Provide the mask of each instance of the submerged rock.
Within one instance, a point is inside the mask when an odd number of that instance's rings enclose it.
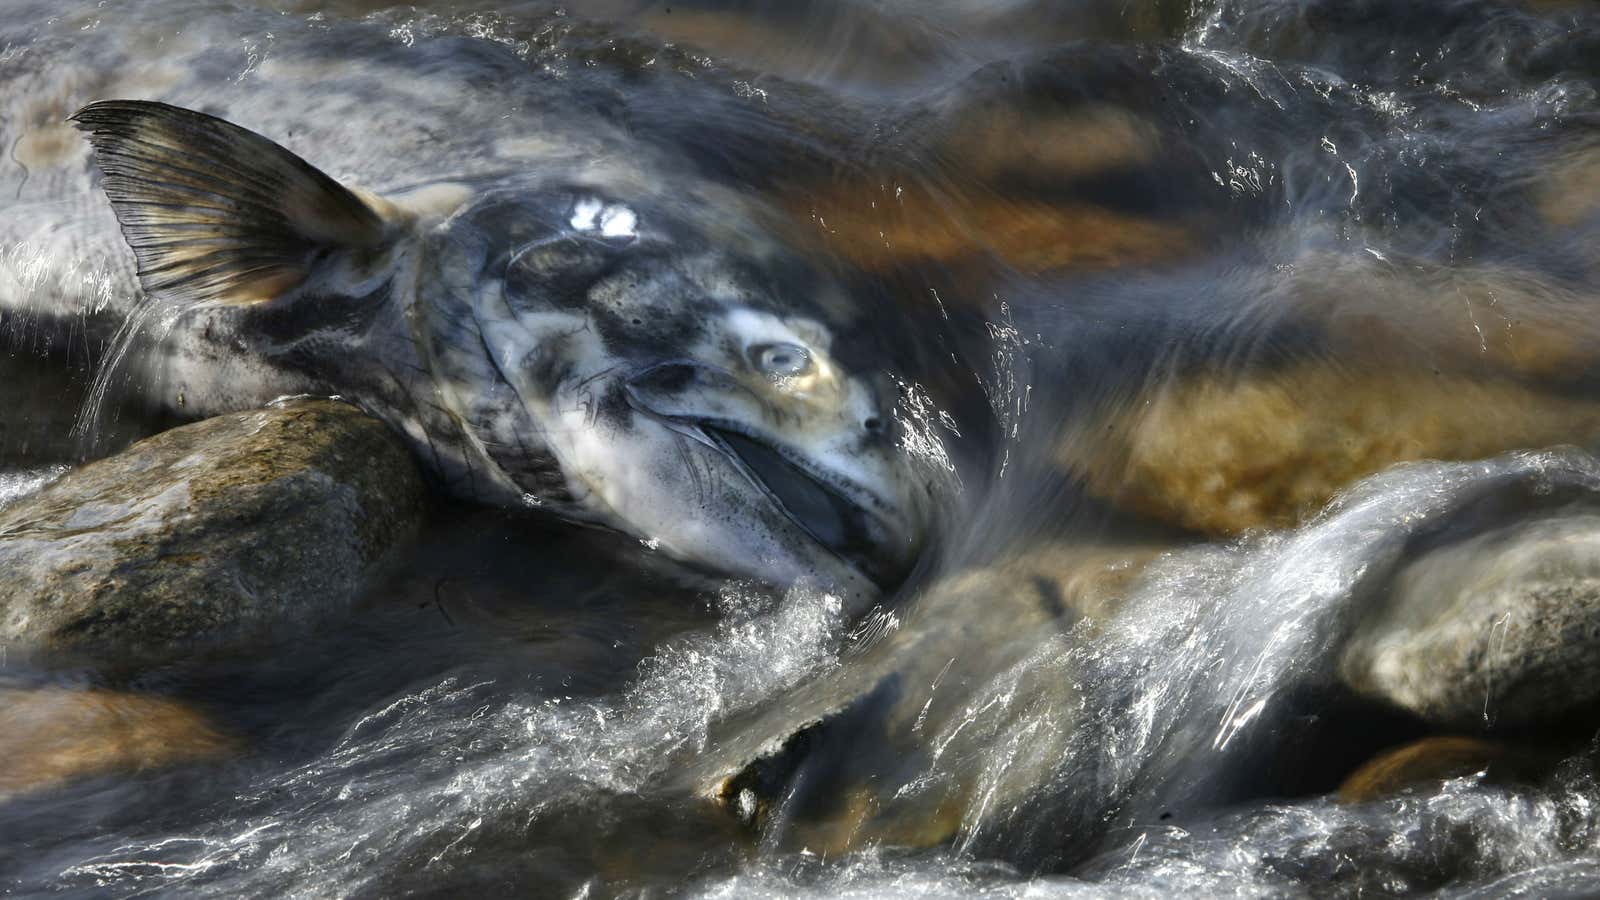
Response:
[[[980,806],[1025,803],[1059,758],[1072,730],[1056,729],[1022,752],[1005,741],[1007,726],[1045,707],[1070,718],[1078,704],[1075,682],[1052,666],[1022,664],[1057,639],[1087,640],[1118,609],[1156,551],[1153,547],[1087,548],[1052,546],[940,580],[898,617],[889,615],[873,623],[881,635],[841,666],[746,714],[720,724],[706,753],[685,769],[694,790],[751,828],[829,855],[877,843],[924,847],[952,839]],[[981,693],[997,679],[1015,678],[1015,701],[983,716]],[[985,774],[994,783],[979,788]]]
[[[1339,787],[1336,797],[1340,803],[1351,804],[1385,800],[1410,790],[1435,790],[1445,781],[1456,778],[1478,776],[1493,783],[1530,782],[1553,769],[1563,756],[1551,748],[1515,746],[1480,738],[1457,736],[1436,736],[1422,739],[1383,752],[1349,775]]]
[[[1296,252],[1269,277],[1241,263],[1181,268],[1138,289],[1086,284],[1083,312],[1068,320],[1086,336],[1071,351],[1092,363],[1066,370],[1082,412],[1068,417],[1056,443],[1056,459],[1097,497],[1149,519],[1216,536],[1299,525],[1320,512],[1337,493],[1400,462],[1486,459],[1510,451],[1567,445],[1600,446],[1600,408],[1588,387],[1600,372],[1600,334],[1592,289],[1521,269],[1492,265],[1440,267],[1419,259],[1390,260],[1359,253]],[[1206,313],[1203,319],[1145,322],[1152,304],[1192,294]],[[1018,300],[1019,329],[1061,332],[1050,314],[1032,314]]]
[[[955,840],[982,852],[1000,840],[1015,856],[1048,866],[1088,850],[1108,828],[1140,828],[1214,804],[1264,797],[1323,795],[1378,751],[1447,728],[1481,726],[1486,696],[1496,721],[1522,726],[1585,722],[1570,713],[1600,701],[1600,523],[1600,469],[1585,453],[1563,451],[1393,473],[1346,497],[1330,516],[1286,539],[1271,535],[1227,549],[1055,545],[937,582],[903,607],[877,643],[842,656],[838,667],[716,727],[693,771],[697,790],[777,846],[797,845],[826,856],[880,843],[919,847]],[[1350,778],[1344,799],[1367,800],[1481,769],[1498,743],[1436,740],[1376,761]],[[1494,768],[1514,781],[1545,774],[1553,757],[1535,742],[1519,741]],[[1402,665],[1374,665],[1372,647],[1388,652],[1398,646]]]
[[[170,698],[95,689],[75,690],[52,688],[0,690],[0,800],[16,794],[46,788],[79,778],[223,758],[236,748],[235,740],[215,728],[201,712]]]
[[[0,587],[0,644],[26,650],[73,651],[110,659],[159,659],[201,646],[248,638],[343,608],[390,550],[411,536],[420,523],[426,494],[413,460],[383,424],[348,405],[313,399],[202,421],[148,438],[116,456],[80,467],[36,494],[0,512],[0,569],[8,573]]]
[[[1397,463],[1425,459],[1462,460],[1492,457],[1508,450],[1600,440],[1600,407],[1586,399],[1543,392],[1512,381],[1416,372],[1346,372],[1335,366],[1307,363],[1272,372],[1242,375],[1195,376],[1141,398],[1127,409],[1074,430],[1061,445],[1059,457],[1068,469],[1080,475],[1093,493],[1150,519],[1214,535],[1231,535],[1255,529],[1290,527],[1323,509],[1341,489]]]
[[[1511,525],[1429,552],[1400,570],[1384,603],[1360,622],[1340,658],[1340,675],[1354,690],[1411,712],[1434,724],[1475,730],[1560,725],[1569,714],[1600,703],[1600,514],[1590,511]]]

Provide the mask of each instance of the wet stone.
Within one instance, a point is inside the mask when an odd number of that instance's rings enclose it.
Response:
[[[718,724],[706,753],[687,768],[700,793],[736,820],[764,835],[781,835],[787,844],[831,855],[883,843],[907,847],[930,847],[953,838],[984,803],[1021,808],[1046,784],[1074,729],[1067,727],[1080,703],[1075,682],[1052,665],[1016,666],[1051,643],[1091,638],[1117,611],[1157,550],[1143,545],[1088,549],[1047,543],[996,563],[939,579],[894,624],[882,623],[881,636],[837,669],[803,683],[750,714]],[[1046,709],[1058,725],[986,787],[979,784],[975,772],[940,767],[939,759],[983,759],[1016,722]],[[987,703],[982,692],[1009,671],[1016,673],[1007,703]]]
[[[0,801],[22,793],[52,787],[77,779],[112,773],[147,770],[183,762],[196,763],[223,758],[238,748],[236,740],[215,727],[200,711],[172,698],[96,689],[74,690],[56,686],[30,689],[0,689]]]
[[[1439,783],[1451,778],[1466,777],[1484,771],[1507,755],[1502,744],[1475,738],[1446,736],[1427,738],[1388,750],[1369,761],[1345,779],[1336,795],[1339,802],[1350,804],[1386,799],[1411,789],[1436,789]]]
[[[1600,514],[1571,514],[1512,525],[1428,553],[1400,570],[1385,601],[1359,624],[1340,659],[1343,681],[1360,693],[1411,712],[1436,725],[1475,730],[1579,725],[1571,716],[1600,704]]]
[[[1587,400],[1539,391],[1514,382],[1404,371],[1344,372],[1334,367],[1305,362],[1282,370],[1245,376],[1196,376],[1131,402],[1128,407],[1074,430],[1060,446],[1059,457],[1067,469],[1081,475],[1092,492],[1151,520],[1216,536],[1295,526],[1323,509],[1338,492],[1397,463],[1427,459],[1466,460],[1487,458],[1516,448],[1592,443],[1600,438],[1600,408]]]
[[[1448,779],[1473,778],[1492,784],[1534,784],[1555,770],[1570,748],[1508,743],[1486,738],[1458,736],[1433,736],[1414,741],[1381,753],[1350,774],[1341,784],[1335,796],[1339,803],[1354,804],[1388,800],[1408,792],[1437,792]]]
[[[88,656],[95,659],[158,661],[190,650],[247,640],[306,623],[347,605],[389,552],[412,537],[423,516],[426,492],[412,459],[383,424],[350,406],[328,400],[307,400],[197,422],[142,440],[121,454],[77,468],[43,490],[0,511],[0,643],[0,647]]]

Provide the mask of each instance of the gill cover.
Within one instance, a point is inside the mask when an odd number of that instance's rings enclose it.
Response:
[[[206,114],[158,102],[113,100],[91,103],[70,118],[88,136],[104,179],[104,190],[137,261],[139,278],[146,294],[176,303],[252,304],[268,301],[307,282],[318,266],[333,257],[380,249],[390,237],[384,218],[358,196],[283,147],[254,132]]]

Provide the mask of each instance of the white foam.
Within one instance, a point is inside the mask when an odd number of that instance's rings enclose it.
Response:
[[[0,509],[7,507],[31,495],[54,481],[70,468],[64,464],[39,468],[0,470]]]

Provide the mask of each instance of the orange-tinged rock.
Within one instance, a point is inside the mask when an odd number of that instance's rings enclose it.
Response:
[[[1539,210],[1546,221],[1558,227],[1574,227],[1600,213],[1600,146],[1588,146],[1568,153],[1551,168],[1549,176],[1536,188],[1536,200]]]
[[[919,264],[961,264],[992,258],[1023,272],[1041,272],[1068,269],[1094,270],[1171,261],[1192,253],[1197,243],[1190,230],[1175,222],[1137,216],[1086,203],[1053,204],[989,193],[942,194],[918,186],[899,190],[856,183],[787,198],[790,215],[815,221],[829,250],[872,272]]]
[[[215,727],[203,713],[172,698],[95,689],[77,690],[54,688],[0,690],[0,797],[50,787],[78,778],[120,772],[130,772],[225,757],[236,749],[238,743]]]
[[[1162,137],[1154,125],[1125,110],[1109,106],[1096,106],[1044,114],[1008,106],[974,109],[962,115],[962,123],[941,146],[939,153],[950,161],[951,168],[984,180],[1008,176],[1042,177],[1064,184],[1071,180],[1156,163]]]
[[[1497,783],[1530,781],[1550,770],[1562,754],[1549,747],[1518,746],[1479,738],[1456,736],[1431,736],[1383,752],[1359,768],[1345,779],[1335,795],[1338,802],[1350,804],[1380,801],[1412,789],[1436,788],[1445,781],[1481,773],[1486,780]]]
[[[1253,529],[1290,526],[1321,509],[1341,488],[1399,462],[1427,459],[1478,459],[1515,449],[1600,440],[1600,406],[1586,398],[1541,391],[1518,382],[1414,371],[1351,371],[1325,362],[1308,362],[1273,371],[1201,375],[1175,381],[1070,428],[1058,449],[1059,462],[1084,478],[1091,492],[1152,519],[1220,536]]]

